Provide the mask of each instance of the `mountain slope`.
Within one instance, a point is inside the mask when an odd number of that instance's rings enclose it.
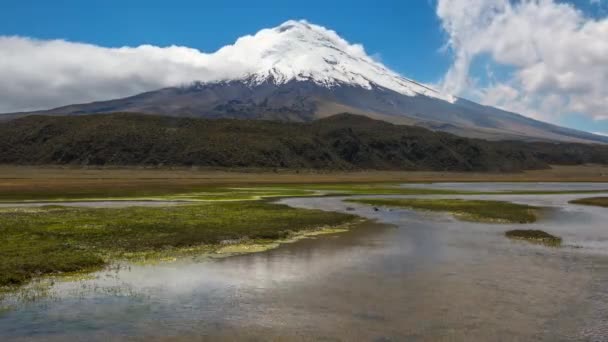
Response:
[[[608,142],[608,138],[552,125],[494,108],[479,105],[438,91],[393,72],[367,55],[361,46],[348,43],[334,32],[302,21],[289,21],[275,28],[262,30],[255,35],[241,38],[233,45],[226,46],[211,55],[209,65],[231,65],[235,71],[205,81],[153,91],[122,99],[67,106],[35,113],[42,114],[75,115],[117,112],[140,112],[154,114],[214,118],[264,119],[305,122],[347,111],[394,123],[420,125],[434,130],[447,131],[458,135],[491,139],[553,140],[588,142]]]
[[[132,114],[107,114],[88,116],[32,116],[0,123],[0,163],[7,164],[139,165],[187,165],[229,167],[251,167],[305,169],[375,169],[477,171],[512,171],[545,168],[550,164],[608,163],[608,147],[602,145],[507,142],[493,142],[458,137],[450,134],[430,131],[419,127],[401,126],[350,114],[342,114],[308,123],[295,123],[259,120],[213,120]]]

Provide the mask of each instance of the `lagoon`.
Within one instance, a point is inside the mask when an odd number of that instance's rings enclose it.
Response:
[[[0,316],[0,339],[56,340],[98,340],[140,338],[170,338],[175,339],[204,338],[222,340],[249,338],[256,340],[280,339],[293,340],[495,340],[498,335],[504,340],[600,340],[608,335],[608,230],[608,209],[570,204],[570,200],[589,196],[584,194],[524,195],[499,195],[354,196],[358,198],[376,197],[389,198],[458,198],[507,201],[547,208],[545,214],[533,224],[501,224],[461,221],[449,214],[372,206],[344,202],[347,197],[286,198],[279,202],[294,207],[356,214],[369,220],[346,232],[319,236],[284,244],[273,250],[224,258],[190,258],[146,264],[128,263],[116,265],[79,279],[57,279],[52,283],[39,282],[28,285],[31,295],[5,299]],[[563,238],[562,247],[557,248],[506,239],[504,231],[521,228],[543,230]],[[542,190],[564,190],[563,185]],[[462,190],[478,190],[474,184]],[[606,189],[600,185],[585,190]]]

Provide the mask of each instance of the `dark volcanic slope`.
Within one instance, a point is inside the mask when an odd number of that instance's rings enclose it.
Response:
[[[107,114],[90,116],[32,116],[0,123],[0,163],[23,164],[133,165],[198,165],[203,166],[351,169],[376,169],[510,171],[547,167],[548,164],[608,163],[608,147],[597,145],[507,142],[492,142],[458,137],[447,133],[434,132],[418,127],[400,126],[355,115],[343,114],[309,123],[293,123],[257,120],[213,120],[154,116],[134,114]]]
[[[36,114],[47,115],[86,115],[125,112],[179,117],[237,119],[254,119],[296,122],[308,122],[346,112],[362,115],[396,124],[416,125],[436,131],[442,131],[466,137],[493,140],[554,141],[597,143],[608,143],[608,138],[535,120],[531,118],[457,98],[410,79],[405,78],[365,54],[360,48],[345,41],[334,32],[307,22],[290,20],[275,28],[263,30],[245,39],[239,39],[232,45],[215,53],[224,63],[234,63],[234,72],[224,73],[207,72],[214,64],[204,58],[198,66],[192,69],[192,78],[203,77],[200,82],[154,90],[128,97],[88,103],[74,104],[52,109],[35,112],[0,115],[0,121]]]
[[[413,124],[439,131],[444,131],[463,136],[494,140],[533,140],[583,142],[608,142],[608,138],[553,125],[515,114],[461,99],[453,103],[421,95],[408,96],[377,86],[371,89],[347,85],[325,87],[309,81],[292,81],[278,85],[271,81],[255,85],[240,81],[212,83],[196,83],[188,87],[172,87],[115,100],[72,105],[34,113],[46,115],[81,115],[120,112],[130,112],[183,117],[257,119],[300,122],[305,122],[347,111],[398,124]],[[0,116],[0,120],[23,116],[27,113]]]

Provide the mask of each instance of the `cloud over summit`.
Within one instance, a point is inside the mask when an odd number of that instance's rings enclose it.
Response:
[[[0,113],[44,109],[70,104],[112,99],[136,94],[165,87],[181,85],[196,81],[213,81],[243,77],[265,66],[264,54],[273,52],[278,41],[289,42],[284,36],[294,33],[286,31],[295,26],[304,27],[311,32],[331,41],[334,46],[358,58],[371,60],[361,45],[349,43],[334,32],[323,27],[302,21],[289,21],[276,28],[261,30],[254,35],[241,36],[234,44],[225,46],[213,53],[205,53],[193,48],[178,46],[161,47],[149,45],[133,47],[108,48],[95,45],[58,40],[38,40],[25,37],[0,36]],[[296,60],[300,66],[315,60],[314,56],[299,54]]]
[[[590,17],[571,4],[549,0],[437,0],[436,12],[446,36],[446,46],[453,56],[453,62],[440,83],[446,93],[459,95],[480,102],[553,122],[562,114],[577,113],[596,119],[608,119],[608,17],[600,15]],[[260,62],[259,42],[271,46],[282,30],[292,25],[309,25],[331,39],[345,51],[372,60],[361,45],[348,43],[332,31],[316,25],[292,21],[273,29],[264,29],[253,35],[247,35],[213,53],[207,53],[188,47],[143,45],[135,47],[108,48],[90,44],[56,40],[38,40],[26,37],[0,36],[0,113],[44,109],[70,104],[117,98],[195,81],[210,81],[239,77],[255,71]],[[487,61],[487,74],[483,83],[475,64]],[[604,6],[604,2],[590,0],[594,9]]]

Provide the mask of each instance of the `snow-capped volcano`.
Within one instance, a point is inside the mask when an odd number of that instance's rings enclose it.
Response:
[[[351,44],[332,31],[305,21],[290,20],[275,28],[262,30],[255,35],[241,38],[233,45],[222,48],[214,54],[223,61],[231,61],[236,65],[241,65],[245,70],[242,75],[232,78],[246,80],[254,85],[270,81],[280,85],[292,81],[310,81],[322,86],[329,87],[344,85],[358,86],[368,89],[380,86],[408,96],[423,95],[453,102],[454,97],[439,92],[429,87],[403,77],[387,68],[369,56],[361,45]],[[223,81],[231,80],[226,77]]]
[[[171,64],[180,63],[189,66],[175,71],[167,83],[176,85],[121,99],[65,106],[35,113],[58,115],[80,115],[117,112],[136,112],[165,115],[218,118],[258,119],[292,121],[309,121],[345,112],[362,115],[399,124],[416,125],[466,136],[490,139],[530,139],[608,142],[608,138],[544,123],[520,115],[481,105],[439,92],[427,86],[404,77],[392,71],[369,56],[361,45],[349,43],[333,31],[304,21],[288,21],[277,27],[262,30],[253,35],[241,37],[234,44],[226,46],[211,54],[205,54],[193,49],[175,47],[176,55],[172,55]],[[31,113],[19,113],[14,115],[3,115],[4,119],[26,115]],[[157,56],[161,62],[167,57]]]

